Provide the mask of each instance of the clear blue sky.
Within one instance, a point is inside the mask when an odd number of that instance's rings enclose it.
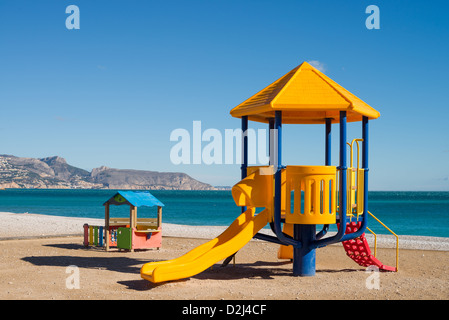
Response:
[[[1,0],[0,5],[0,153],[31,157],[62,156],[71,164],[88,170],[100,166],[161,171],[181,171],[213,185],[232,185],[240,179],[239,165],[172,165],[169,155],[174,143],[169,140],[171,131],[177,128],[191,129],[193,120],[201,120],[203,129],[214,128],[221,130],[240,127],[240,120],[228,115],[232,108],[304,61],[319,61],[327,75],[379,111],[382,116],[370,124],[370,190],[449,190],[449,62],[449,3],[445,1],[318,1],[251,1],[247,0],[161,1],[91,1],[69,0],[39,1]],[[322,164],[324,160],[324,126],[284,126],[284,164]],[[365,8],[372,3],[380,8],[380,30],[367,30]],[[67,5],[76,4],[80,10],[80,30],[68,30],[65,25]],[[338,126],[333,126],[333,164],[337,164]],[[348,139],[361,136],[360,124],[350,124]],[[256,128],[265,127],[249,123]]]

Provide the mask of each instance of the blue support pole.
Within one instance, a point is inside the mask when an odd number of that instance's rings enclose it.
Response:
[[[248,136],[247,132],[248,126],[248,116],[242,116],[242,136],[243,156],[242,154],[243,159],[241,167],[241,177],[242,179],[246,178],[247,174],[248,158]]]
[[[325,164],[326,166],[330,166],[331,164],[331,120],[330,118],[326,118],[325,135]]]
[[[331,131],[332,119],[326,117],[325,122],[325,166],[330,166],[331,164]],[[327,234],[327,233],[329,229],[329,224],[325,224],[320,232],[316,235],[316,239],[320,239]]]
[[[274,215],[274,219],[273,228],[276,235],[280,241],[286,245],[293,245],[293,247],[297,247],[302,246],[300,242],[296,241],[291,237],[283,233],[281,225],[281,185],[282,181],[281,177],[282,165],[282,111],[275,111],[274,131],[278,138],[274,139],[275,146],[273,147],[278,164],[274,163],[276,172],[275,173]]]
[[[302,244],[302,246],[298,248],[294,247],[293,250],[293,276],[314,276],[316,271],[316,249],[309,245],[315,240],[316,234],[316,225],[302,225],[294,224],[294,239]]]
[[[369,133],[369,123],[367,117],[363,117],[362,124],[362,140],[363,138],[362,147],[362,167],[364,170],[364,186],[363,184],[364,191],[363,208],[362,223],[359,229],[355,232],[344,236],[342,241],[344,241],[356,238],[360,236],[365,232],[368,222],[368,173],[369,169],[368,165]]]
[[[340,200],[339,204],[340,208],[339,216],[340,220],[340,228],[343,224],[343,231],[340,239],[344,234],[346,227],[346,222],[347,200],[347,152],[346,154],[347,146],[346,114],[346,111],[341,111],[340,114],[340,175],[340,189],[339,196]]]
[[[275,124],[275,119],[273,118],[269,118],[268,136],[268,140],[269,160],[269,165],[274,167],[275,163],[275,162],[273,158],[275,153],[274,148],[276,144],[274,141],[274,133],[273,135]],[[272,231],[275,233],[274,224],[273,220],[269,223]],[[278,238],[272,237],[273,238],[277,240],[266,240],[273,242],[282,244]],[[255,235],[256,239],[259,234],[259,233]],[[261,239],[263,238],[259,238],[257,239]]]
[[[364,211],[364,220],[367,220],[368,206],[368,174],[369,168],[368,163],[369,147],[368,149],[369,143],[369,121],[367,117],[363,117],[362,126],[363,124],[362,131],[362,136],[363,140],[362,145],[362,166],[364,170],[364,201],[363,205]]]
[[[248,136],[247,132],[248,126],[248,116],[242,116],[242,124],[241,122],[242,130],[242,143],[243,149],[241,171],[241,178],[242,180],[247,177],[248,157]],[[246,207],[242,207],[242,213],[246,211],[247,209]]]
[[[272,152],[274,142],[272,141],[274,137],[273,138],[272,134],[274,127],[274,120],[275,119],[271,118],[269,120],[269,133],[268,135],[269,139],[268,143],[269,147],[269,165],[274,165],[272,157],[275,155]]]
[[[328,238],[313,241],[310,246],[314,248],[323,247],[327,245],[342,241],[345,233],[347,218],[346,220],[347,200],[347,167],[346,142],[347,138],[346,129],[346,111],[340,111],[340,164],[338,168],[340,176],[339,197],[339,222],[340,224],[336,235]]]

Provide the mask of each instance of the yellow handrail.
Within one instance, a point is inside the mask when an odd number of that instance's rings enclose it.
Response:
[[[378,222],[385,228],[393,235],[395,236],[396,240],[396,271],[398,271],[399,255],[399,237],[389,228],[382,222],[369,211],[368,212],[370,215],[372,217]],[[375,246],[374,244],[375,249],[374,253],[374,257],[376,257],[377,249],[377,237],[374,232],[367,227],[368,230],[374,235],[375,239]]]
[[[350,144],[347,141],[347,143],[350,147],[350,167],[353,167],[353,145],[355,141],[357,145],[357,169],[359,169],[359,141],[363,142],[363,139],[353,139]]]
[[[366,227],[366,228],[374,237],[374,257],[376,257],[377,253],[377,236],[370,228]]]
[[[346,144],[350,147],[350,161],[349,166],[347,169],[347,176],[346,178],[348,182],[347,189],[347,200],[348,198],[347,215],[351,220],[355,213],[358,221],[359,216],[363,214],[363,196],[364,190],[363,186],[364,182],[364,169],[360,169],[360,150],[359,141],[363,141],[363,139],[354,139],[349,143]],[[357,148],[357,164],[354,168],[353,157],[354,149],[353,147],[355,141]]]

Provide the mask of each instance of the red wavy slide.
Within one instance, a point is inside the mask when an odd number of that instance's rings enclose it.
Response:
[[[367,241],[365,237],[365,232],[360,236],[352,240],[343,241],[342,243],[347,255],[353,260],[361,266],[367,267],[373,265],[377,267],[382,271],[390,271],[395,272],[396,268],[382,264],[377,258],[372,255],[371,250]],[[361,221],[357,222],[351,222],[347,224],[346,229],[346,234],[355,232],[361,227]]]

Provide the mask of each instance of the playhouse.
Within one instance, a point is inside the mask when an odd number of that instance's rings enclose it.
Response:
[[[102,247],[104,245],[107,252],[112,248],[134,251],[136,249],[160,248],[162,244],[162,207],[165,205],[155,197],[148,191],[119,191],[103,204],[105,208],[105,221],[104,226],[94,226],[84,225],[84,244],[86,247],[90,245]],[[129,217],[122,218],[110,217],[110,205],[125,205],[129,206]],[[138,218],[137,213],[137,208],[142,206],[153,207],[157,207],[157,218]]]
[[[155,283],[185,278],[195,275],[222,260],[227,260],[252,239],[256,238],[279,244],[278,258],[293,260],[293,276],[314,276],[316,270],[315,259],[317,249],[332,244],[341,242],[348,256],[361,266],[374,266],[383,271],[398,271],[398,246],[396,250],[396,267],[382,264],[372,252],[365,237],[369,218],[374,216],[368,210],[368,171],[369,122],[379,117],[380,113],[308,63],[304,62],[265,88],[231,110],[231,116],[241,119],[242,131],[247,132],[249,121],[268,123],[270,147],[270,166],[248,166],[248,135],[242,134],[243,160],[241,168],[241,181],[233,186],[232,195],[236,205],[242,207],[242,214],[218,237],[173,260],[146,263],[141,269],[141,277]],[[325,152],[322,165],[285,165],[282,161],[282,128],[284,124],[306,124],[323,125]],[[331,139],[332,123],[339,126],[339,154],[338,165],[333,164],[331,157]],[[361,122],[361,138],[347,142],[347,123]],[[267,223],[271,228],[273,235],[258,233]],[[336,225],[338,231],[332,235],[328,235],[329,225]],[[357,146],[357,160],[355,165],[353,154]],[[349,152],[351,157],[348,164],[347,157]],[[308,137],[297,137],[306,141]],[[361,162],[359,156],[361,143]],[[257,208],[264,209],[257,213]],[[322,229],[317,232],[317,225]],[[305,148],[302,152],[310,152]]]

